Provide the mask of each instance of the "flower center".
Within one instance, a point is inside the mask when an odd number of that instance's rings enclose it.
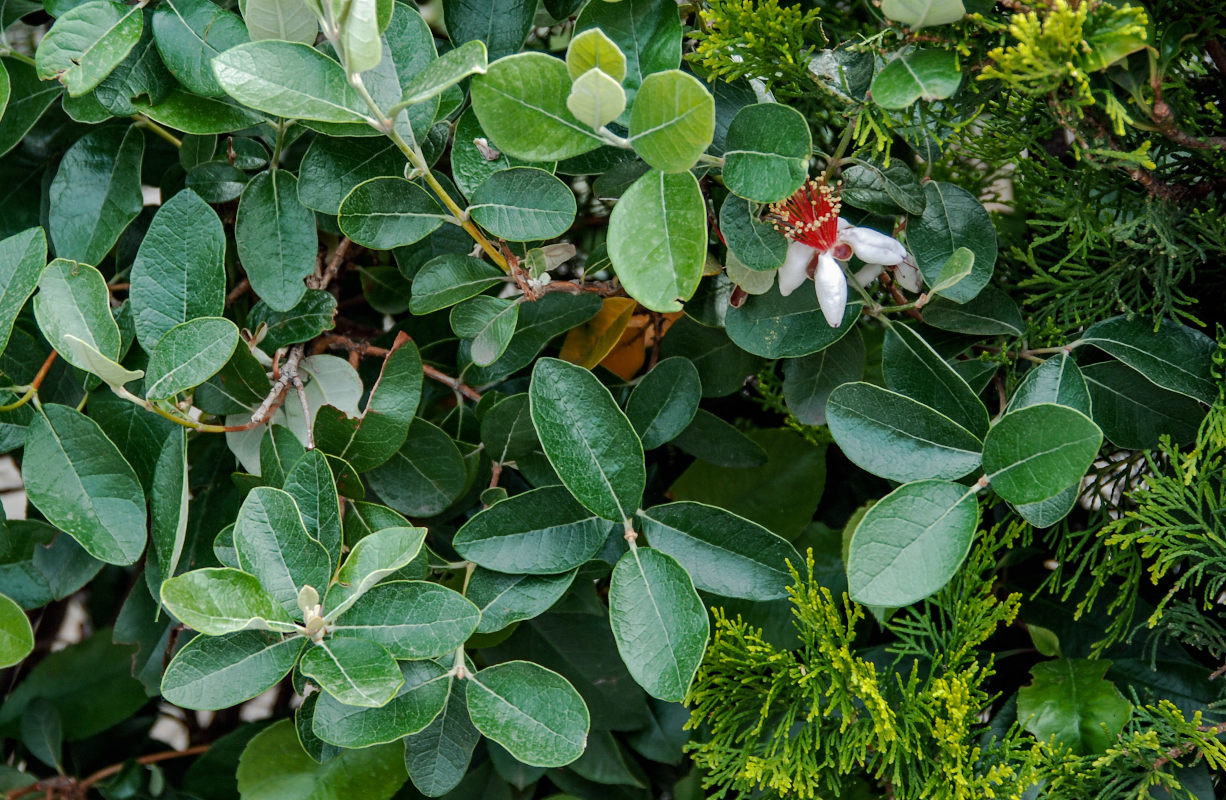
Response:
[[[838,230],[838,220],[841,203],[838,188],[828,186],[824,180],[809,180],[788,199],[770,204],[767,217],[774,221],[774,227],[788,238],[802,243],[823,252],[828,251],[836,245]]]

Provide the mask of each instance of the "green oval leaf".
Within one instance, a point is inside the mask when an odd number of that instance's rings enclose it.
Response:
[[[886,17],[915,29],[927,26],[943,25],[958,21],[967,13],[962,0],[882,0],[881,11]]]
[[[802,562],[794,547],[785,540],[757,524],[717,507],[694,502],[678,502],[650,508],[639,515],[652,548],[671,556],[690,574],[696,588],[726,597],[737,597],[760,601],[785,597],[792,582],[789,566],[799,569]]]
[[[472,676],[467,687],[468,710],[473,724],[481,733],[504,747],[519,761],[530,766],[561,767],[577,759],[585,748],[590,722],[588,710],[582,698],[564,677],[536,664],[523,661],[512,661],[485,668]]]
[[[626,414],[641,440],[645,450],[654,449],[678,436],[693,420],[701,398],[702,386],[698,371],[690,360],[679,357],[665,358],[643,376],[632,392],[626,406]]]
[[[479,40],[471,40],[458,46],[432,61],[405,86],[399,106],[407,106],[423,102],[441,94],[470,76],[485,73],[487,69],[487,51],[485,43]]]
[[[137,339],[147,352],[152,352],[164,335],[177,325],[199,317],[219,317],[224,313],[226,285],[225,260],[226,237],[222,225],[215,211],[193,191],[185,188],[158,209],[142,242],[132,266],[130,295]]]
[[[269,630],[287,632],[294,630],[294,626],[286,612],[262,586],[256,577],[236,568],[201,568],[166,580],[161,586],[161,600],[166,609],[187,626],[209,636],[216,636],[243,630]]]
[[[526,167],[516,167],[492,173],[471,195],[469,210],[472,218],[495,236],[517,242],[542,239],[552,239],[565,233],[574,223],[576,208],[575,196],[568,186],[545,170]]]
[[[473,603],[457,592],[439,585],[423,581],[392,581],[373,587],[343,613],[333,629],[333,638],[360,638],[377,642],[398,659],[417,660],[435,658],[451,652],[463,644],[478,626],[480,613]]]
[[[476,633],[491,633],[501,630],[518,621],[534,618],[554,605],[572,584],[577,573],[577,569],[555,575],[518,575],[506,574],[478,567],[473,573],[465,595],[481,610],[481,620]]]
[[[438,715],[446,703],[449,690],[450,676],[444,668],[431,661],[400,662],[399,668],[403,676],[403,683],[393,698],[383,706],[375,708],[343,704],[327,693],[321,696],[315,708],[312,720],[313,733],[325,742],[347,748],[362,748],[393,741],[422,730]]]
[[[29,500],[53,525],[71,535],[93,556],[106,563],[124,565],[134,563],[144,551],[147,535],[144,491],[132,468],[96,422],[70,407],[47,403],[32,419],[28,429],[23,460],[23,475]]]
[[[81,369],[92,372],[95,366],[87,352],[82,351],[69,340],[75,340],[112,363],[119,358],[121,348],[120,333],[109,308],[109,293],[104,279],[93,266],[57,258],[45,267],[39,282],[39,291],[34,300],[34,312],[39,328],[50,344],[65,360]]]
[[[393,698],[404,683],[404,677],[395,659],[384,647],[369,638],[330,638],[306,650],[299,664],[299,670],[303,676],[314,679],[324,691],[344,705],[378,708],[385,705]]]
[[[601,142],[585,124],[576,119],[565,105],[572,81],[562,60],[543,53],[521,53],[502,58],[490,64],[486,73],[472,78],[473,107],[481,126],[500,150],[512,156],[530,161],[554,161],[579,155],[599,147]]]
[[[597,130],[614,121],[624,112],[626,104],[626,92],[616,80],[597,68],[593,68],[575,79],[567,99],[567,107],[579,121]]]
[[[1004,292],[991,286],[985,286],[975,297],[968,301],[960,304],[940,296],[924,306],[923,314],[925,323],[941,330],[980,335],[1006,335],[1020,337],[1025,333],[1025,325],[1016,302]]]
[[[0,668],[10,667],[20,662],[33,650],[34,644],[33,632],[29,620],[21,607],[6,595],[0,594]]]
[[[380,581],[408,564],[418,555],[425,541],[426,529],[396,526],[383,529],[372,533],[359,540],[349,553],[336,575],[334,588],[329,591],[328,600],[330,604],[337,600],[351,604]],[[337,614],[334,606],[327,609],[330,616]]]
[[[621,557],[614,568],[609,590],[610,623],[619,652],[635,681],[653,696],[666,701],[680,702],[686,695],[705,651],[709,630],[707,614],[687,572],[673,557],[650,548],[635,547]]]
[[[598,29],[612,41],[625,56],[625,77],[618,80],[625,85],[628,98],[632,100],[647,75],[675,69],[681,65],[683,31],[678,12],[666,3],[655,0],[623,0],[616,3],[586,3],[575,22],[574,32],[577,38],[590,30]]]
[[[413,314],[422,315],[448,307],[474,296],[505,280],[505,274],[493,265],[467,255],[448,253],[433,258],[424,265],[414,279],[410,301],[410,310]]]
[[[822,350],[838,341],[853,329],[860,316],[862,305],[860,301],[851,301],[846,306],[842,322],[836,329],[826,322],[813,287],[805,284],[786,297],[781,296],[777,286],[772,286],[768,293],[748,297],[740,308],[729,308],[725,320],[725,332],[738,346],[750,353],[770,358],[806,356]]]
[[[1140,373],[1157,386],[1191,397],[1211,405],[1220,393],[1212,375],[1212,355],[1216,349],[1215,341],[1201,332],[1164,318],[1156,331],[1148,320],[1120,316],[1094,324],[1087,329],[1077,344],[1090,344],[1110,354]]]
[[[650,309],[663,312],[679,311],[682,301],[689,299],[697,288],[706,259],[707,227],[705,204],[696,178],[688,172],[672,174],[652,169],[643,175],[623,194],[610,215],[607,247],[615,270],[628,294]]]
[[[973,272],[945,293],[945,297],[959,303],[971,300],[987,285],[993,273],[997,255],[997,240],[991,219],[981,203],[969,192],[956,185],[939,181],[930,181],[924,184],[925,206],[920,218],[910,217],[907,229],[907,243],[927,284],[935,285],[944,266],[959,247],[966,247],[974,253]]]
[[[644,78],[631,108],[629,123],[629,138],[636,152],[651,166],[666,173],[686,171],[693,166],[711,143],[715,127],[715,100],[700,80],[679,70],[669,70],[650,74]]]
[[[1102,431],[1088,416],[1074,409],[1049,403],[1041,403],[1005,413],[984,439],[983,466],[994,491],[1007,501],[1014,504],[1034,503],[1049,499],[1079,482],[1097,455],[1103,439]]]
[[[0,240],[0,353],[4,352],[9,340],[13,325],[19,313],[38,285],[46,263],[47,245],[46,236],[41,227],[34,227]]]
[[[597,69],[619,84],[625,79],[627,63],[626,57],[617,44],[598,28],[590,28],[578,33],[572,38],[567,48],[565,59],[571,78],[576,80],[593,69]]]
[[[176,653],[162,678],[161,690],[166,701],[184,708],[202,710],[217,710],[237,705],[261,694],[285,677],[293,667],[308,641],[305,637],[284,638],[268,631],[238,631],[220,636],[199,635]]]
[[[261,41],[235,46],[215,57],[212,64],[216,79],[225,92],[246,106],[271,114],[288,118],[340,123],[364,121],[370,112],[361,98],[349,84],[340,65],[322,53],[304,44],[278,41]]]
[[[443,430],[418,417],[412,422],[403,445],[389,460],[366,475],[370,486],[386,504],[408,516],[427,517],[440,513],[460,497],[468,485],[468,473],[463,459],[454,441]]]
[[[262,587],[291,615],[299,615],[298,595],[303,586],[311,586],[322,595],[329,583],[331,572],[330,558],[322,544],[308,535],[293,496],[282,490],[266,486],[253,488],[244,500],[238,512],[233,537],[240,567],[257,578]]]
[[[613,521],[623,521],[631,517],[641,502],[646,478],[642,445],[629,421],[613,399],[608,389],[588,370],[557,359],[543,358],[534,365],[529,391],[532,420],[546,455],[567,488],[585,506],[600,516]]]
[[[1092,400],[1093,418],[1110,442],[1120,448],[1139,450],[1157,448],[1163,435],[1169,436],[1174,444],[1186,444],[1195,440],[1198,427],[1206,412],[1197,400],[1159,387],[1147,380],[1144,375],[1122,363],[1108,361],[1086,366],[1083,371]]]
[[[929,48],[914,51],[901,55],[889,62],[874,78],[871,89],[873,101],[883,108],[895,110],[906,108],[917,100],[930,101],[949,98],[957,91],[962,79],[956,52]]]
[[[42,80],[60,80],[72,97],[82,96],[99,85],[127,56],[140,39],[143,25],[140,6],[128,6],[109,0],[94,0],[72,8],[57,19],[40,43],[35,54],[38,74]]]
[[[319,31],[319,24],[304,0],[246,0],[242,7],[244,21],[252,41],[270,39],[297,42],[313,46]]]
[[[590,512],[561,487],[554,486],[532,490],[500,501],[470,518],[455,535],[452,545],[464,558],[492,570],[509,573],[556,574],[570,571],[593,557],[607,539],[614,525]]]
[[[359,184],[378,177],[400,177],[404,174],[406,159],[396,146],[385,138],[365,138],[317,136],[310,144],[300,164],[297,187],[299,200],[306,207],[326,214],[337,215],[343,200]]]
[[[773,202],[790,196],[807,178],[812,145],[808,124],[800,113],[791,107],[777,103],[760,103],[743,107],[730,122],[725,141],[723,176],[727,188],[736,195],[758,202]]]
[[[757,271],[771,271],[781,266],[786,256],[788,240],[770,224],[759,219],[756,208],[750,201],[730,195],[720,208],[719,230],[729,250],[745,268]]]
[[[488,366],[496,361],[506,350],[515,331],[521,304],[513,300],[479,295],[454,306],[450,314],[450,325],[457,336],[471,340],[470,351],[474,363],[478,366]]]
[[[238,253],[253,290],[268,306],[278,311],[287,311],[300,301],[306,292],[305,278],[314,272],[318,241],[314,214],[299,201],[298,182],[293,174],[280,170],[270,170],[259,174],[246,185],[239,204],[234,232]]]
[[[180,324],[171,329],[159,340],[150,357],[146,378],[146,396],[153,400],[169,398],[200,385],[221,370],[229,360],[239,342],[239,331],[232,321],[218,317],[201,317]]]
[[[858,331],[815,354],[783,362],[783,393],[789,412],[805,425],[822,425],[827,423],[827,407],[830,394],[842,384],[860,380],[864,374],[867,358],[863,338]]]
[[[935,593],[950,580],[967,555],[979,520],[979,510],[975,492],[957,484],[936,480],[925,480],[903,485],[879,501],[867,511],[853,533],[847,557],[848,586],[852,599],[865,604],[888,607],[904,607]]]
[[[373,249],[384,250],[417,242],[443,224],[443,210],[436,200],[420,187],[402,178],[394,177],[382,177],[369,180],[356,186],[345,198],[340,205],[338,222],[342,231],[354,241]]]
[[[210,97],[221,96],[226,92],[215,76],[211,64],[221,52],[250,41],[247,28],[239,17],[207,0],[167,0],[158,4],[153,13],[153,25],[158,52],[166,66],[182,85],[195,94]]]
[[[56,256],[95,265],[101,264],[128,225],[139,215],[143,206],[140,172],[144,151],[144,136],[136,126],[121,127],[104,127],[87,132],[63,155],[48,194],[47,228]]]
[[[452,790],[465,777],[475,748],[481,736],[472,724],[467,709],[465,681],[453,681],[443,709],[425,729],[405,739],[405,762],[411,779],[418,790],[430,797],[441,796]]]
[[[987,409],[965,380],[911,327],[904,325],[890,325],[883,345],[882,366],[886,384],[889,388],[941,412],[978,437],[987,433],[989,423]]]

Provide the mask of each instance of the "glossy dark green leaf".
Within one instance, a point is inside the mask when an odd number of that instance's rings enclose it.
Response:
[[[5,154],[19,143],[51,104],[60,96],[62,89],[58,83],[45,83],[40,80],[34,66],[12,58],[5,58],[0,62],[8,75],[10,90],[7,104],[0,115],[0,155]]]
[[[308,648],[300,659],[299,670],[303,676],[313,679],[326,692],[343,705],[377,708],[385,705],[394,697],[405,681],[397,662],[387,650],[375,641],[365,638],[330,638]]]
[[[422,730],[437,716],[446,704],[451,680],[447,670],[432,661],[400,662],[399,668],[403,677],[403,683],[394,697],[382,706],[375,708],[344,704],[327,694],[321,696],[315,708],[312,723],[313,733],[325,742],[347,748],[361,748],[393,741]]]
[[[860,603],[888,607],[903,607],[919,601],[937,591],[951,579],[967,555],[979,520],[979,509],[975,492],[957,484],[938,480],[923,480],[902,485],[876,503],[866,512],[853,533],[847,557],[848,584],[851,597]]]
[[[698,371],[689,359],[673,357],[658,362],[636,385],[626,405],[626,414],[641,440],[645,450],[653,449],[673,439],[688,427],[698,409],[702,388]]]
[[[1208,404],[1218,398],[1219,390],[1211,374],[1211,357],[1216,348],[1214,340],[1198,331],[1169,320],[1163,320],[1156,332],[1149,321],[1139,318],[1116,317],[1093,325],[1085,331],[1078,344],[1089,343],[1107,352],[1143,375],[1152,383],[1162,388],[1188,396]]]
[[[240,197],[247,182],[247,174],[227,161],[213,161],[197,165],[188,172],[184,184],[186,188],[196,193],[207,203],[216,204],[227,203]]]
[[[978,437],[944,414],[903,394],[890,391],[867,383],[858,382],[841,385],[831,393],[826,409],[826,416],[832,435],[849,459],[866,470],[882,477],[902,482],[932,478],[957,479],[979,469],[983,444]]]
[[[809,356],[788,360],[783,363],[783,393],[789,412],[805,425],[826,425],[828,397],[835,388],[845,383],[859,380],[863,377],[867,357],[863,338],[857,330],[829,347]]]
[[[48,699],[36,698],[27,705],[21,717],[21,741],[30,754],[46,765],[62,772],[63,723],[58,710]],[[0,663],[6,663],[13,643],[9,636],[14,622],[25,625],[25,631],[29,631],[29,624],[23,613],[6,597],[0,594],[0,608],[5,609],[0,614],[0,648]],[[29,633],[29,648],[33,648],[33,635]],[[11,616],[15,608],[19,618]],[[21,645],[25,644],[23,635]]]
[[[467,472],[461,455],[453,440],[439,428],[419,418],[413,421],[403,445],[389,460],[367,474],[369,485],[387,505],[409,516],[428,517],[440,513],[458,499],[467,486]]]
[[[441,711],[427,727],[405,739],[405,760],[410,778],[417,789],[428,796],[435,797],[447,793],[459,783],[467,771],[476,745],[481,737],[469,718],[466,697],[466,681],[452,681],[449,694]]]
[[[535,12],[535,4],[529,0],[494,0],[490,2],[478,2],[474,0],[444,0],[442,5],[445,24],[453,42],[457,45],[475,40],[483,41],[488,49],[489,58],[495,59],[510,55],[519,51],[530,30]]]
[[[480,613],[473,603],[457,592],[442,586],[424,581],[393,581],[379,584],[362,595],[335,623],[332,634],[335,640],[351,638],[376,641],[399,659],[417,660],[435,658],[453,652],[470,637],[478,625]]]
[[[601,310],[602,300],[594,294],[588,293],[577,295],[554,291],[534,302],[522,304],[515,334],[503,355],[489,367],[470,367],[465,373],[471,383],[477,385],[496,382],[529,365],[540,351],[551,339],[589,320]],[[466,344],[461,344],[461,364],[471,360],[465,358]]]
[[[102,275],[93,267],[57,258],[43,270],[39,282],[39,291],[34,300],[35,317],[41,331],[51,345],[72,365],[92,372],[96,365],[89,351],[113,362],[119,358],[121,346],[119,331],[109,308],[109,293]]]
[[[150,495],[152,557],[155,561],[160,575],[164,578],[172,577],[176,574],[186,540],[190,494],[188,483],[187,443],[185,429],[177,427],[167,438],[161,448],[155,468]]]
[[[420,315],[446,308],[476,295],[504,280],[505,274],[493,265],[470,256],[454,254],[443,254],[432,259],[423,266],[414,279],[410,307],[412,313]]]
[[[669,173],[652,169],[638,179],[615,205],[609,220],[608,251],[617,274],[628,294],[650,309],[663,312],[677,311],[693,294],[701,277],[706,258],[707,226],[705,203],[696,179],[688,172]]]
[[[166,580],[161,586],[161,600],[166,609],[186,625],[211,637],[246,630],[264,630],[291,632],[295,628],[289,616],[270,594],[262,588],[257,578],[238,569],[228,568],[207,568],[190,571]]]
[[[143,12],[143,24],[139,41],[124,60],[98,85],[93,94],[97,102],[109,112],[117,116],[136,114],[137,110],[132,101],[140,96],[155,104],[165,100],[177,83],[162,61],[156,47],[152,21],[154,12],[146,6]]]
[[[524,241],[555,238],[566,232],[575,221],[576,198],[568,186],[545,170],[525,166],[498,171],[488,177],[471,195],[469,212],[477,223],[496,236],[513,241]]]
[[[301,748],[292,721],[287,719],[273,724],[253,737],[243,751],[237,770],[237,788],[244,800],[341,800],[360,797],[364,800],[389,800],[407,779],[402,748],[399,744],[380,745],[367,748],[344,750],[335,757],[321,764]]]
[[[72,408],[49,403],[31,420],[23,458],[23,474],[28,499],[50,522],[76,539],[93,557],[110,564],[132,564],[144,551],[147,535],[144,492],[132,468],[94,421]]]
[[[1032,683],[1018,691],[1018,719],[1026,729],[1042,741],[1053,740],[1079,754],[1103,753],[1113,745],[1132,714],[1132,708],[1113,683],[1103,677],[1113,662],[1102,660],[1075,659],[1062,658],[1040,663],[1031,668]]]
[[[645,484],[645,471],[642,445],[632,426],[607,389],[586,369],[555,359],[540,359],[534,367],[529,392],[533,422],[546,454],[565,485],[578,500],[598,515],[614,521],[627,520],[640,505]]]
[[[794,547],[786,541],[757,524],[717,507],[694,502],[678,502],[653,507],[641,513],[642,531],[652,548],[672,556],[690,575],[698,589],[727,597],[738,597],[761,601],[785,597],[792,582],[789,568],[800,569],[801,560]]]
[[[752,202],[735,196],[729,196],[724,202],[720,210],[719,229],[728,248],[741,264],[752,270],[765,271],[773,270],[782,265],[787,253],[787,239],[770,224],[762,221],[759,217]]]
[[[253,329],[261,324],[267,325],[267,333],[260,343],[262,349],[269,354],[282,347],[292,344],[307,341],[332,328],[337,303],[334,296],[323,290],[313,289],[308,291],[294,307],[284,312],[277,312],[264,303],[258,303],[252,308],[247,325]]]
[[[283,490],[292,497],[301,515],[308,536],[321,543],[334,564],[338,562],[341,548],[342,536],[340,503],[332,471],[324,454],[316,449],[305,452],[286,472],[282,486]],[[314,587],[321,592],[323,587]]]
[[[893,215],[901,211],[910,214],[922,214],[926,203],[924,190],[909,166],[896,160],[887,167],[864,161],[858,161],[843,171],[842,197],[847,204],[881,215]]]
[[[685,452],[711,464],[732,468],[750,468],[759,467],[766,463],[767,457],[764,449],[731,424],[703,409],[698,409],[690,424],[672,440],[673,444]]]
[[[138,339],[146,352],[152,352],[164,335],[177,325],[199,317],[220,317],[224,310],[226,280],[224,264],[225,250],[225,235],[218,215],[196,193],[184,189],[158,209],[133,263],[130,294]]]
[[[109,0],[93,0],[73,8],[58,18],[40,42],[35,55],[39,77],[44,80],[60,80],[70,96],[80,96],[95,88],[124,60],[141,37],[142,15],[139,7],[128,6]]]
[[[384,249],[411,244],[422,239],[443,224],[444,211],[435,198],[417,185],[399,177],[381,177],[369,180],[356,186],[341,202],[338,219],[340,227],[353,241],[374,249]]]
[[[1008,404],[1009,411],[1040,403],[1053,403],[1073,408],[1087,415],[1091,416],[1091,399],[1085,379],[1077,365],[1067,353],[1061,353],[1047,359],[1041,364],[1027,373]]]
[[[765,294],[748,297],[741,307],[728,309],[726,319],[726,332],[733,342],[748,352],[769,358],[799,357],[818,352],[832,345],[852,330],[860,315],[862,305],[858,300],[847,303],[841,325],[835,329],[826,322],[812,287],[806,284],[784,298],[775,285]]]
[[[197,636],[177,653],[168,666],[161,682],[161,691],[167,701],[184,708],[195,709],[221,709],[237,705],[262,693],[285,677],[293,667],[308,641],[305,637],[285,638],[269,631],[240,631],[217,636]]]
[[[199,317],[177,325],[164,334],[153,349],[146,374],[146,395],[151,399],[165,399],[202,384],[226,365],[239,342],[239,333],[235,324],[221,317]]]
[[[726,135],[724,155],[723,179],[729,190],[740,197],[759,202],[774,202],[790,196],[808,176],[808,162],[812,155],[808,124],[800,113],[789,106],[777,103],[761,103],[743,107],[733,118]]]
[[[747,378],[754,374],[761,363],[760,359],[736,345],[723,329],[706,326],[684,316],[670,329],[669,334],[663,341],[661,351],[663,357],[681,356],[690,360],[698,370],[703,386],[703,397],[718,397],[730,394],[743,386]]]
[[[925,323],[942,330],[979,335],[997,335],[1022,336],[1025,330],[1025,324],[1015,301],[1002,291],[991,286],[985,286],[975,298],[960,304],[941,296],[924,306],[923,314]]]
[[[271,170],[259,174],[246,185],[238,208],[235,226],[235,240],[239,255],[253,291],[274,310],[287,311],[300,301],[307,290],[303,280],[314,272],[317,250],[317,233],[313,213],[299,202],[297,179],[290,173],[280,170]]]
[[[986,407],[962,377],[911,327],[903,325],[893,325],[888,328],[883,349],[882,364],[886,385],[891,389],[939,411],[978,437],[982,437],[988,430],[988,415]]]
[[[1097,455],[1104,436],[1098,426],[1082,412],[1062,405],[1039,403],[1005,413],[984,438],[983,466],[994,491],[1007,501],[1016,504],[1034,503],[1049,499],[1079,482]]]
[[[488,366],[494,362],[505,352],[515,331],[520,305],[513,300],[480,295],[471,298],[453,307],[450,314],[450,325],[457,336],[471,340],[470,351],[474,363],[478,366]]]
[[[959,247],[967,247],[975,254],[973,272],[944,294],[953,302],[966,302],[975,297],[991,279],[998,254],[995,229],[987,212],[971,193],[956,185],[939,181],[924,183],[925,207],[921,216],[910,220],[907,229],[907,241],[926,282],[930,285],[935,283],[944,265]]]
[[[1163,434],[1170,436],[1173,443],[1185,444],[1195,440],[1197,429],[1206,412],[1199,402],[1185,395],[1164,389],[1148,381],[1143,374],[1122,363],[1104,362],[1085,366],[1083,372],[1092,401],[1093,419],[1108,440],[1117,447],[1129,449],[1150,449],[1158,447]]]
[[[236,15],[207,0],[168,0],[155,8],[153,23],[158,50],[167,67],[183,86],[196,94],[208,97],[215,97],[224,94],[224,88],[218,81],[211,66],[213,59],[220,53],[249,40],[247,28]]]
[[[396,146],[383,137],[361,138],[362,139],[318,136],[311,143],[301,161],[298,177],[298,193],[301,203],[307,207],[326,214],[335,215],[339,213],[341,203],[353,188],[366,181],[380,177],[403,177],[406,160]]]
[[[484,130],[498,149],[512,156],[530,161],[548,162],[583,154],[600,146],[600,141],[589,127],[577,120],[565,105],[571,82],[565,63],[544,53],[532,52],[507,56],[490,64],[486,73],[474,77],[472,83],[473,108]]]
[[[577,573],[577,569],[555,575],[536,575],[506,574],[478,567],[473,573],[465,595],[481,610],[481,621],[477,629],[477,633],[493,633],[522,620],[533,618],[546,611],[557,602],[571,585]]]
[[[131,101],[135,110],[161,124],[190,134],[203,135],[221,134],[240,130],[259,123],[264,117],[239,105],[227,97],[217,98],[206,98],[175,87],[164,99],[155,104],[143,98],[136,98]]]
[[[588,709],[575,689],[560,675],[533,663],[522,661],[513,661],[488,667],[473,675],[467,686],[468,711],[473,725],[484,735],[505,747],[516,759],[531,766],[560,767],[575,760],[583,752],[590,723]]]
[[[558,574],[570,571],[593,557],[606,540],[613,526],[582,506],[564,488],[555,486],[537,489],[503,500],[474,516],[457,532],[452,544],[463,557],[489,569],[505,573]]]
[[[370,110],[349,84],[340,65],[322,53],[304,44],[266,40],[236,46],[213,58],[213,71],[222,89],[239,102],[257,110],[282,117],[340,123],[364,121]]]
[[[635,547],[621,557],[614,569],[609,590],[610,624],[621,656],[632,676],[649,694],[660,699],[679,702],[685,697],[705,651],[709,629],[707,614],[686,570],[671,556],[651,548]]]
[[[89,131],[64,154],[49,190],[47,228],[57,256],[95,265],[99,264],[144,205],[140,183],[140,166],[144,151],[143,133],[136,126],[122,127],[104,127]]]

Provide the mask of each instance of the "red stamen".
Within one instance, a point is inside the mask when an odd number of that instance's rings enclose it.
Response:
[[[810,180],[788,199],[770,204],[767,217],[775,222],[775,228],[792,240],[801,242],[820,251],[828,251],[836,244],[838,232],[838,220],[841,203],[838,187],[830,187],[822,180]]]

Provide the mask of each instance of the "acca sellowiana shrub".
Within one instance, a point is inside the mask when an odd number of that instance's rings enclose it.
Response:
[[[382,0],[0,1],[0,446],[18,462],[28,506],[0,527],[1,790],[14,797],[309,798],[751,797],[1032,798],[1214,797],[1226,759],[1218,725],[1226,635],[1217,607],[1226,580],[1222,277],[1226,254],[1223,11],[1169,3],[898,1],[822,6],[764,0],[511,0],[417,4]]]

